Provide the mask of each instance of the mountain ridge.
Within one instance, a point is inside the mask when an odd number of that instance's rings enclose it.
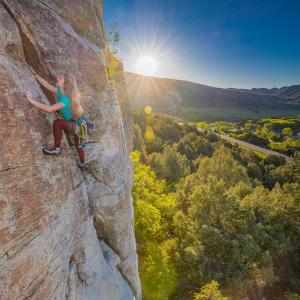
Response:
[[[285,86],[278,88],[279,87],[267,88],[257,88],[245,89],[230,88],[228,89],[233,90],[247,92],[255,94],[268,95],[276,96],[284,98],[296,99],[300,99],[300,83],[299,85],[295,85]]]
[[[170,105],[173,106],[179,105],[184,106],[198,106],[217,107],[221,106],[236,107],[260,108],[271,107],[276,109],[285,108],[289,109],[300,108],[299,102],[291,103],[290,100],[294,98],[271,94],[265,94],[245,89],[238,89],[230,88],[226,89],[218,87],[214,87],[184,80],[171,79],[167,78],[149,77],[129,72],[125,72],[126,79],[129,96],[133,106],[137,106],[149,104],[155,107],[161,107]]]
[[[125,75],[135,75],[147,78],[152,78],[166,80],[174,80],[176,81],[190,83],[206,87],[210,87],[218,89],[227,90],[232,90],[244,92],[263,94],[273,95],[277,95],[280,97],[286,98],[291,97],[295,97],[293,94],[293,96],[285,95],[280,96],[277,94],[281,94],[284,92],[292,90],[290,89],[295,89],[296,94],[297,93],[296,97],[299,97],[300,97],[300,84],[292,84],[290,85],[277,87],[275,86],[271,88],[260,87],[260,88],[255,87],[249,88],[243,88],[227,87],[229,88],[220,87],[202,83],[184,79],[180,79],[167,77],[163,77],[149,76],[136,73],[127,71],[124,71]]]

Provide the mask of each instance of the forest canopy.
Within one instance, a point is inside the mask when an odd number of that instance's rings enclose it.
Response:
[[[274,156],[263,157],[257,154],[222,141],[208,129],[200,133],[195,127],[188,125],[178,125],[173,121],[159,116],[145,115],[141,112],[135,112],[135,131],[134,144],[135,150],[132,154],[134,165],[134,181],[133,194],[135,210],[135,227],[143,292],[146,299],[238,299],[247,296],[251,299],[294,299],[300,291],[300,186],[299,182],[300,166],[300,157],[297,151],[293,163],[286,163],[284,159]],[[150,140],[146,133],[150,126],[152,133]]]

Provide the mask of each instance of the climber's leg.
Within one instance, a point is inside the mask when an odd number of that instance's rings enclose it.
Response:
[[[61,119],[58,119],[53,122],[53,127],[54,143],[54,147],[59,148],[60,148],[61,141],[62,137],[62,133],[63,129],[66,133],[74,133],[75,131],[76,126],[74,122]]]
[[[81,147],[80,149],[80,143],[79,139],[76,135],[74,136],[75,144],[76,148],[80,158],[81,163],[84,163],[84,151]]]
[[[46,154],[59,154],[60,152],[60,148],[62,136],[62,133],[63,129],[66,133],[74,133],[75,131],[76,126],[74,122],[61,119],[58,119],[53,122],[54,147],[48,147],[43,149],[43,152]]]

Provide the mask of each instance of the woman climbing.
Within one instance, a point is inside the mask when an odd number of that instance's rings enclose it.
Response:
[[[59,154],[61,150],[62,131],[73,134],[74,136],[75,144],[81,163],[79,166],[84,167],[84,150],[80,146],[80,140],[78,134],[80,131],[80,119],[82,118],[83,110],[80,104],[80,97],[75,78],[68,74],[58,76],[57,79],[56,87],[51,85],[32,69],[33,72],[36,78],[42,86],[57,96],[57,103],[52,105],[47,105],[34,100],[30,92],[26,93],[27,98],[30,103],[41,110],[49,113],[58,111],[61,115],[63,119],[56,119],[53,123],[54,146],[43,148],[43,153],[48,155]]]

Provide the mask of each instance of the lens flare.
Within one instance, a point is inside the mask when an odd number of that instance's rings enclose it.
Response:
[[[149,105],[147,105],[144,109],[145,114],[148,115],[148,116],[152,114],[152,107]]]
[[[155,135],[152,127],[151,126],[147,126],[145,132],[144,137],[147,142],[150,142],[154,140]]]

